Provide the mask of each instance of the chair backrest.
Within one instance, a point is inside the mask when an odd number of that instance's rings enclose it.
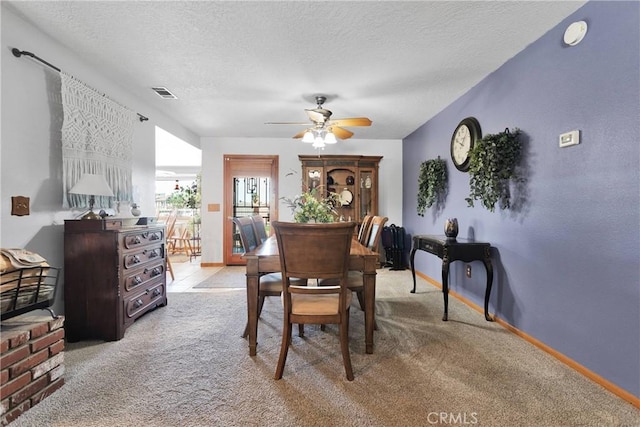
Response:
[[[166,227],[166,237],[167,239],[172,238],[174,233],[175,225],[177,218],[177,213],[174,209],[167,217],[165,221]]]
[[[370,215],[366,215],[363,219],[363,220],[360,227],[358,235],[358,240],[361,244],[366,245],[367,240],[368,240],[371,222],[373,218],[374,217]]]
[[[384,225],[388,220],[388,217],[374,216],[371,222],[369,236],[366,244],[367,248],[375,252],[378,252],[379,245],[382,232]]]
[[[268,237],[266,231],[264,220],[261,215],[255,214],[250,216],[253,222],[255,233],[261,244],[265,242]]]
[[[274,221],[272,225],[274,229],[278,245],[283,278],[287,277],[302,278],[342,278],[345,286],[348,272],[350,248],[355,224],[351,222],[325,223],[319,224],[305,224]]]
[[[237,230],[240,235],[240,239],[245,253],[252,251],[257,247],[260,243],[255,233],[255,229],[253,224],[253,220],[249,217],[233,217],[232,220],[236,226]]]

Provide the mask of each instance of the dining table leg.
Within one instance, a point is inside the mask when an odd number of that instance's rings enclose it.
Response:
[[[249,352],[250,356],[255,356],[257,347],[258,308],[258,300],[259,280],[258,263],[258,259],[248,259],[246,269],[247,303],[248,326],[249,348]]]
[[[365,336],[366,354],[372,354],[374,343],[373,339],[375,322],[375,299],[376,277],[375,265],[372,269],[366,269],[363,273],[364,298],[365,300]]]

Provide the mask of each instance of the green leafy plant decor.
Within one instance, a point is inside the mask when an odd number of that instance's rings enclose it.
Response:
[[[495,212],[495,205],[499,202],[500,209],[508,209],[510,205],[510,193],[509,182],[519,180],[516,172],[516,168],[519,162],[521,153],[520,131],[517,127],[512,133],[508,128],[503,132],[485,135],[482,139],[478,140],[470,152],[470,165],[469,169],[470,179],[470,194],[466,199],[469,207],[474,207],[474,200],[481,200],[483,206],[491,212]]]
[[[424,216],[425,208],[431,208],[433,204],[441,201],[446,193],[448,176],[446,166],[446,162],[438,156],[438,158],[427,160],[421,163],[418,181],[417,210],[419,216]]]
[[[201,204],[201,194],[200,187],[201,179],[200,174],[198,174],[195,181],[193,181],[191,185],[186,187],[181,186],[168,196],[166,202],[171,207],[181,209],[185,208],[194,209],[199,209]]]
[[[330,193],[327,197],[323,197],[320,187],[316,187],[292,198],[281,198],[291,209],[294,215],[294,221],[300,223],[316,222],[319,223],[333,223],[338,213],[334,209],[336,202],[336,193]]]

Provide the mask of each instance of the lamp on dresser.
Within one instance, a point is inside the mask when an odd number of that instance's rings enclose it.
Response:
[[[95,196],[101,196],[114,197],[114,195],[103,175],[95,174],[84,174],[81,179],[77,182],[69,192],[70,194],[90,195],[89,204],[89,211],[80,218],[83,219],[102,219],[99,215],[92,211],[95,203]]]

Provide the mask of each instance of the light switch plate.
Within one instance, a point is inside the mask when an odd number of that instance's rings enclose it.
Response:
[[[565,133],[561,134],[559,137],[559,147],[565,147],[573,145],[576,145],[580,143],[580,130],[575,130]]]
[[[20,216],[30,215],[29,208],[30,201],[29,197],[19,196],[11,196],[12,204],[11,215]]]

